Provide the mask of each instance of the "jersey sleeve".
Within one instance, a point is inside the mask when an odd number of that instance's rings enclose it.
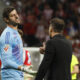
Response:
[[[13,68],[17,69],[19,65],[14,61],[12,54],[12,48],[11,41],[12,43],[11,38],[10,32],[7,32],[5,36],[4,35],[5,40],[3,42],[2,49],[1,47],[2,51],[1,49],[2,53],[1,57],[2,59],[2,63],[4,68]]]

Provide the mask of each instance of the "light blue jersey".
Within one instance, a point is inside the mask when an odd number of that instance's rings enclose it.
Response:
[[[18,32],[16,31],[18,30],[15,30],[9,27],[7,27],[3,32],[0,38],[0,55],[2,64],[1,69],[1,77],[2,79],[0,80],[23,80],[23,73],[22,72],[17,70],[18,68],[18,66],[23,65],[23,46],[21,38]]]

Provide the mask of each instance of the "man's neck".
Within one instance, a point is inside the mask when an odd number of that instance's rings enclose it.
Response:
[[[56,36],[54,35],[62,34],[57,32],[56,33],[52,33],[52,37]]]
[[[8,25],[8,24],[6,25],[12,28],[12,29],[17,30],[17,26],[14,27],[13,25]]]

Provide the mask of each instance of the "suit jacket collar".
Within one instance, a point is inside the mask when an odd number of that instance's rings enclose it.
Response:
[[[52,38],[52,39],[57,38],[63,38],[65,37],[61,34],[57,34],[53,37]]]

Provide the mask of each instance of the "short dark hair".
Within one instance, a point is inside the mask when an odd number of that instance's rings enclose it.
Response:
[[[57,18],[53,18],[50,22],[50,23],[54,30],[54,32],[62,32],[65,26],[65,24],[64,20]]]
[[[11,6],[8,7],[3,10],[3,15],[2,13],[3,20],[4,18],[9,19],[9,15],[15,8]]]

